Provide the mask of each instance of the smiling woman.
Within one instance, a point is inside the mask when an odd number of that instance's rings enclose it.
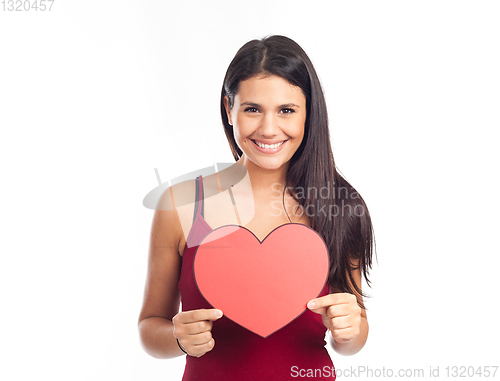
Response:
[[[286,169],[291,158],[303,141],[306,116],[306,99],[300,87],[294,86],[279,76],[273,75],[258,74],[240,83],[239,90],[234,99],[233,106],[230,111],[228,95],[223,98],[229,124],[233,126],[234,136],[237,144],[246,154],[243,163],[246,167],[250,165],[258,166],[264,169],[275,170],[282,167]]]
[[[296,378],[298,369],[325,369],[333,371],[316,375],[318,379],[335,379],[334,366],[325,347],[325,334],[329,332],[331,347],[340,354],[355,354],[366,344],[368,324],[361,287],[362,275],[368,282],[368,272],[371,267],[373,238],[370,214],[361,196],[336,170],[330,142],[326,105],[321,85],[307,54],[292,40],[282,35],[247,42],[237,53],[226,72],[220,100],[222,123],[236,163],[219,173],[174,185],[165,192],[159,202],[152,224],[148,275],[143,305],[139,318],[139,330],[144,349],[155,358],[169,358],[187,354],[183,380],[288,380]],[[298,304],[298,311],[277,326],[271,323],[293,303]],[[302,291],[302,283],[319,285],[302,297],[291,291],[296,285]],[[256,315],[259,310],[259,317],[256,329],[247,328],[248,316]],[[247,265],[238,267],[238,277],[223,271],[225,267],[235,268],[235,260]],[[201,289],[201,274],[211,293],[210,299]],[[274,302],[260,296],[276,289]],[[288,280],[281,276],[295,266],[297,270]],[[276,193],[282,196],[282,210],[276,207]],[[208,270],[216,256],[219,260],[215,270]],[[307,268],[313,269],[294,279],[293,275]],[[225,303],[229,297],[237,301],[231,305]],[[245,245],[234,237],[245,237]],[[273,326],[271,330],[261,330],[261,326]],[[325,261],[315,262],[323,253]],[[200,262],[198,254],[202,253],[205,262]],[[226,284],[237,285],[232,291]],[[238,167],[246,169],[243,177]],[[313,262],[321,265],[308,267]]]

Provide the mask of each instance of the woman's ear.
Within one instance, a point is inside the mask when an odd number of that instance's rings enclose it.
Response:
[[[225,95],[223,100],[226,111],[227,116],[229,124],[232,126],[233,125],[231,115],[231,113],[229,109],[229,100],[227,96],[226,97]]]

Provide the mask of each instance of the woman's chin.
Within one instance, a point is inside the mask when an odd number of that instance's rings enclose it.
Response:
[[[288,163],[283,161],[281,158],[271,158],[267,157],[269,158],[250,158],[250,161],[256,166],[264,170],[273,171],[279,170],[280,169],[286,167]]]

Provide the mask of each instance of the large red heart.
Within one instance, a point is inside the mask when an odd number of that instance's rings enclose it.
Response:
[[[246,228],[236,225],[226,225],[211,231],[200,243],[195,254],[194,263],[195,281],[201,293],[210,305],[223,311],[224,315],[238,324],[263,337],[267,337],[292,321],[304,312],[308,301],[319,296],[326,282],[329,269],[329,260],[328,251],[324,241],[313,229],[305,225],[296,223],[288,223],[276,228],[261,242]]]

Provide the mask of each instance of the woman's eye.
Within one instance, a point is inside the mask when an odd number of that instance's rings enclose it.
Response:
[[[286,114],[290,114],[295,112],[295,110],[288,108],[283,109],[281,110]]]
[[[254,107],[249,107],[245,109],[245,112],[254,112],[259,111]]]

